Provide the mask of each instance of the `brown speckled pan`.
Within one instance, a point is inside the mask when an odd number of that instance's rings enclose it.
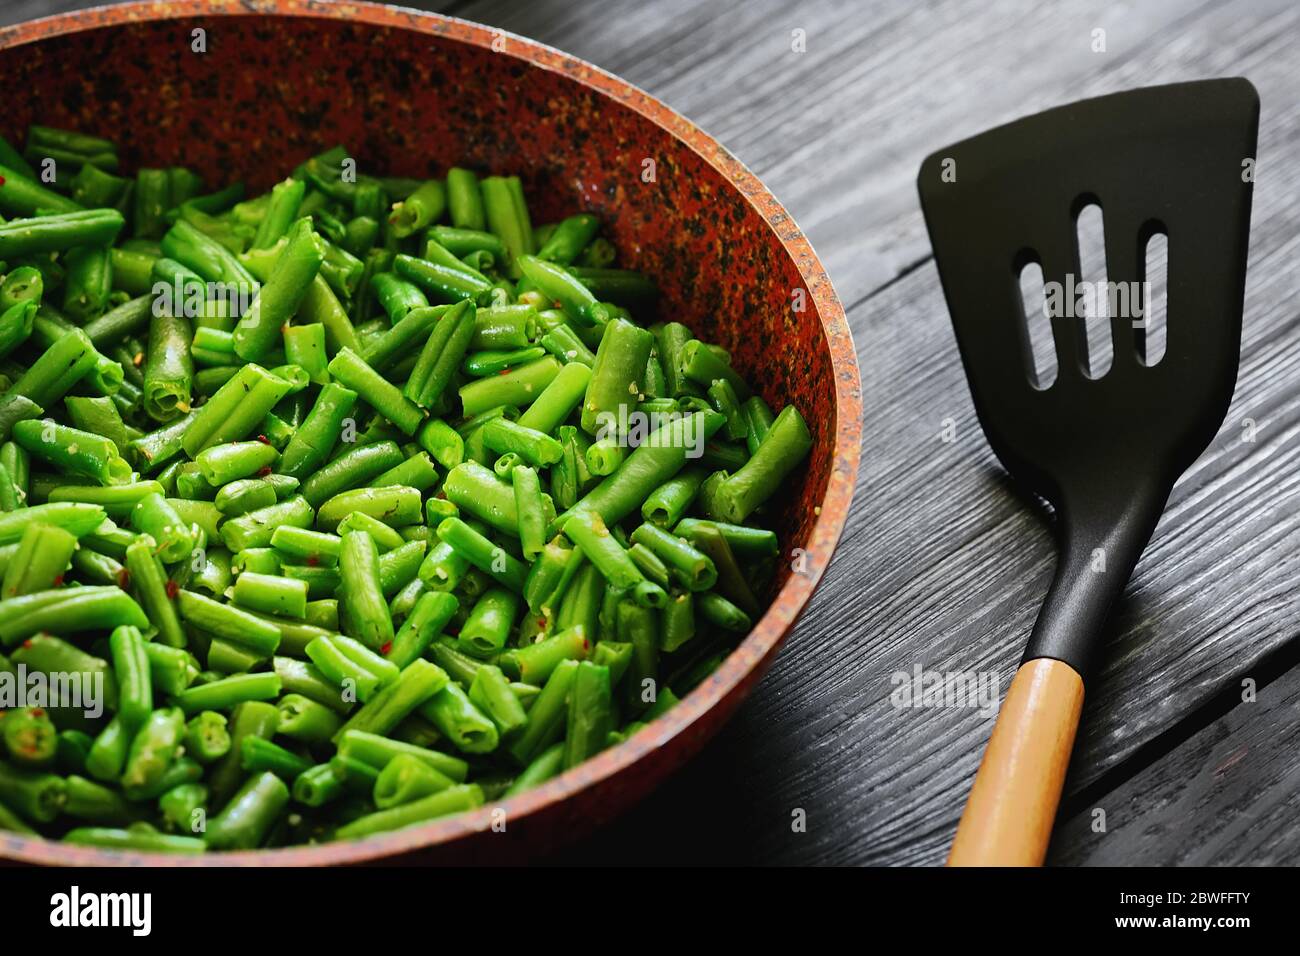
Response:
[[[0,30],[0,71],[7,94],[0,115],[0,133],[19,140],[31,120],[116,138],[125,166],[187,164],[215,184],[241,177],[255,190],[314,152],[341,141],[358,153],[361,168],[399,175],[440,175],[454,162],[522,174],[536,223],[588,208],[602,215],[623,262],[651,273],[664,292],[660,311],[731,350],[734,363],[777,410],[793,399],[807,419],[816,443],[805,472],[771,511],[786,554],[807,552],[796,573],[787,561],[774,585],[773,603],[738,649],[678,706],[635,737],[540,787],[504,802],[505,832],[493,832],[494,807],[357,842],[186,858],[75,847],[0,832],[0,857],[39,863],[134,865],[316,865],[400,858],[404,862],[522,860],[595,827],[645,795],[705,744],[765,671],[820,578],[845,523],[860,455],[860,376],[844,312],[815,253],[792,219],[757,179],[710,137],[650,96],[593,66],[542,45],[472,23],[366,3],[319,4],[304,0],[188,1],[95,8]],[[206,30],[206,53],[192,51],[193,30]]]

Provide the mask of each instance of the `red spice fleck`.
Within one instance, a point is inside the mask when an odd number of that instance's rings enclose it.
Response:
[[[165,590],[168,598],[175,599],[178,595],[180,588],[176,580],[168,579],[165,586]]]
[[[542,619],[538,619],[537,622],[539,629],[544,630],[546,626],[546,622],[544,618]]]
[[[435,496],[440,499],[446,500],[446,496],[445,491],[440,489]]]
[[[23,641],[22,645],[24,649],[29,649],[32,647],[32,643],[31,639],[27,639]]]
[[[3,176],[0,176],[0,186],[2,186],[5,184],[5,180]]]
[[[42,708],[32,708],[30,712],[32,716],[36,718],[41,718],[46,714]]]
[[[583,647],[584,651],[589,649],[590,645],[587,639],[584,638]]]
[[[119,588],[126,590],[128,588],[130,581],[130,576],[129,571],[125,568],[121,568],[117,574],[117,581]]]
[[[387,642],[381,646],[381,652],[385,657],[391,652],[392,646],[392,642]]]
[[[59,573],[53,580],[53,586],[57,587],[62,585],[64,581],[64,575]]]
[[[258,434],[256,440],[264,444],[271,444],[267,436],[263,434]]]
[[[306,565],[310,567],[315,567],[320,564],[320,560],[317,554],[312,554],[307,556],[306,561]]]
[[[555,299],[552,303],[552,308],[557,309],[561,309],[564,305],[559,301]]]
[[[259,477],[264,477],[268,476],[272,474],[272,470],[270,466],[264,466],[259,469],[257,473]]]
[[[505,375],[509,373],[510,369],[508,367],[503,369],[497,374],[500,375]]]

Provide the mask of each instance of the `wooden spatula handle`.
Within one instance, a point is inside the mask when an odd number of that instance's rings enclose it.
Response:
[[[948,866],[1041,866],[1045,857],[1079,719],[1084,695],[1082,678],[1072,667],[1056,659],[1040,658],[1026,662],[1018,669],[1002,706],[958,828],[948,859]]]

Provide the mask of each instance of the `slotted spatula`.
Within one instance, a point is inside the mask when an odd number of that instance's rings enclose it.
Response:
[[[1012,477],[1054,506],[1060,554],[1055,576],[995,725],[949,855],[949,865],[1042,865],[1101,629],[1157,523],[1175,481],[1213,439],[1229,407],[1238,367],[1259,99],[1253,85],[1239,77],[1140,89],[1069,104],[997,128],[932,154],[922,165],[917,186],[977,415],[991,447]],[[1168,237],[1166,350],[1154,365],[1146,362],[1142,319],[1136,309],[1110,316],[1113,364],[1100,378],[1089,378],[1084,320],[1063,312],[1050,317],[1059,373],[1045,390],[1036,386],[1018,274],[1027,263],[1038,262],[1048,289],[1080,287],[1076,216],[1093,202],[1103,209],[1107,278],[1111,289],[1145,280],[1146,244],[1155,233]]]

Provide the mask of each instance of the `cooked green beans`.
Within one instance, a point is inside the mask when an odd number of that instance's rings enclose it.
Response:
[[[437,180],[429,180],[421,185],[401,202],[395,206],[389,221],[395,235],[399,238],[403,238],[436,222],[441,216],[447,206],[447,191],[445,185]]]
[[[290,800],[289,787],[276,775],[268,771],[262,771],[248,780],[219,814],[210,821],[203,838],[208,847],[218,849],[251,849],[260,845]]]
[[[424,408],[431,408],[436,406],[460,364],[476,331],[474,308],[466,301],[443,313],[429,335],[412,371],[403,393],[405,398]]]
[[[207,401],[188,421],[181,444],[185,452],[192,457],[212,445],[238,440],[249,436],[273,407],[289,392],[290,384],[257,365],[251,364],[242,367],[224,384]]]
[[[801,415],[794,406],[787,406],[776,418],[754,453],[741,468],[721,482],[715,496],[716,517],[729,523],[740,524],[779,488],[785,477],[806,457],[812,446],[812,439]]]
[[[153,705],[153,694],[150,663],[145,651],[145,642],[138,628],[127,625],[116,628],[110,636],[110,646],[114,670],[118,683],[118,716],[132,733],[141,726],[149,716]]]
[[[286,245],[278,256],[267,280],[259,289],[248,310],[234,328],[234,348],[237,355],[246,361],[261,361],[277,342],[282,343],[281,329],[297,311],[320,268],[325,255],[323,242],[312,229],[311,219],[305,218],[297,221],[289,231]]]
[[[393,640],[394,632],[390,616],[381,592],[378,554],[373,537],[366,533],[350,531],[343,534],[339,560],[341,576],[340,591],[345,611],[345,631],[372,649],[379,649]]]
[[[328,370],[331,375],[350,388],[408,436],[413,434],[423,419],[423,414],[419,407],[403,395],[402,391],[369,366],[362,357],[349,348],[343,348],[329,364]]]
[[[5,569],[0,590],[0,597],[10,598],[54,588],[60,583],[77,546],[77,538],[65,529],[34,522],[25,528],[16,550]]]
[[[486,228],[486,219],[478,177],[472,171],[461,168],[453,168],[448,171],[446,181],[447,199],[452,226],[457,229],[482,231]],[[494,235],[487,233],[497,244],[502,241]],[[435,226],[435,232],[443,228]]]
[[[224,715],[211,710],[204,710],[190,719],[186,728],[185,742],[186,752],[201,763],[208,764],[220,759],[230,751],[231,739],[227,726],[227,720]]]
[[[46,252],[64,252],[80,247],[106,247],[115,240],[124,223],[121,213],[111,209],[99,209],[65,212],[22,219],[13,219],[0,225],[0,259],[10,260],[22,256]],[[0,166],[0,175],[6,179],[2,194],[12,199],[19,179],[8,177]]]
[[[341,146],[309,160],[265,194],[245,199],[239,183],[211,192],[182,167],[117,173],[117,147],[94,136],[35,126],[26,149],[76,173],[47,188],[17,151],[0,147],[0,324],[0,648],[16,666],[103,686],[95,702],[10,710],[0,724],[0,829],[47,834],[86,845],[160,852],[206,852],[365,836],[454,813],[537,786],[634,733],[700,680],[756,620],[782,542],[763,524],[815,440],[796,408],[758,396],[725,352],[675,321],[649,327],[654,282],[634,269],[611,268],[615,253],[596,215],[580,211],[534,230],[520,178],[452,168],[443,179],[344,178]]]

